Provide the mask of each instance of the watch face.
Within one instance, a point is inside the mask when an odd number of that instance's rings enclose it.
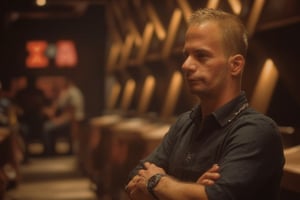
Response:
[[[151,177],[148,182],[149,187],[152,188],[154,187],[158,179],[159,178],[155,175]]]
[[[161,178],[163,175],[161,174],[156,174],[151,177],[150,178],[148,181],[147,187],[152,190],[158,183]]]
[[[160,181],[161,177],[166,176],[163,174],[156,174],[151,177],[149,179],[147,183],[147,189],[151,195],[152,195],[154,199],[158,199],[153,190],[158,183]]]

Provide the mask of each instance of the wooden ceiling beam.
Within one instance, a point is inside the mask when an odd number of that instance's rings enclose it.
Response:
[[[138,64],[142,64],[144,62],[146,54],[149,48],[151,41],[152,38],[154,33],[154,27],[152,23],[150,21],[145,27],[142,40],[142,44],[140,48],[140,50],[137,57],[137,62]]]
[[[242,10],[242,5],[240,1],[241,0],[228,0],[228,2],[231,7],[234,14],[239,15],[240,15],[240,14]]]
[[[154,7],[150,1],[148,1],[146,5],[146,11],[150,19],[154,25],[156,34],[157,36],[160,40],[164,40],[166,37],[166,32],[164,27],[161,21],[158,16],[157,12],[156,12]]]
[[[162,54],[162,58],[165,59],[169,57],[172,48],[178,31],[182,16],[182,14],[181,10],[177,8],[178,9],[175,9],[172,15],[169,25],[166,39],[163,47]]]
[[[254,2],[251,10],[250,13],[246,26],[247,30],[248,30],[249,36],[252,36],[255,31],[256,26],[259,19],[265,3],[265,0],[255,0],[255,2]]]
[[[122,39],[116,27],[115,18],[113,14],[114,13],[110,11],[111,7],[109,6],[107,7],[106,16],[107,20],[108,31],[110,34],[110,38],[111,44],[109,49],[108,50],[108,56],[106,64],[107,72],[109,73],[114,71],[120,56],[121,50],[123,44]]]
[[[219,0],[208,0],[206,7],[209,8],[213,8],[213,9],[217,8],[219,4]]]
[[[186,22],[186,24],[189,20],[190,14],[191,16],[192,11],[191,7],[188,1],[186,0],[177,0],[177,2],[179,6],[179,7],[182,11],[184,18]]]
[[[130,54],[132,50],[134,44],[135,36],[134,34],[127,34],[124,44],[122,45],[120,61],[118,64],[118,69],[122,69],[126,68],[127,62],[128,64]]]

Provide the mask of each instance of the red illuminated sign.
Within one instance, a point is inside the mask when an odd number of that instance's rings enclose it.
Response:
[[[49,66],[49,60],[53,58],[55,62],[55,66],[59,68],[71,68],[76,66],[77,64],[77,54],[76,47],[73,41],[69,40],[60,40],[53,44],[43,40],[37,40],[35,41],[28,41],[26,46],[27,52],[28,50],[28,55],[26,59],[26,66],[29,68],[45,68]]]
[[[45,54],[45,51],[48,45],[49,44],[45,41],[31,41],[27,43],[26,47],[29,54],[26,60],[26,66],[30,68],[43,68],[48,66],[49,62],[49,61]]]

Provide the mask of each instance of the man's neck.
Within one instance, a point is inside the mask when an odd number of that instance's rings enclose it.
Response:
[[[238,91],[231,94],[227,93],[227,95],[212,96],[208,97],[206,96],[200,97],[201,101],[201,106],[202,116],[204,117],[210,114],[218,109],[235,98],[239,95],[241,91]]]

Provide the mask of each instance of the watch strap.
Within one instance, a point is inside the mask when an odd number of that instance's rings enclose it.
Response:
[[[154,197],[154,199],[158,200],[159,199],[154,192],[154,188],[156,187],[160,180],[163,176],[167,176],[164,174],[156,174],[152,176],[151,176],[148,181],[147,184],[147,189],[150,194]]]

